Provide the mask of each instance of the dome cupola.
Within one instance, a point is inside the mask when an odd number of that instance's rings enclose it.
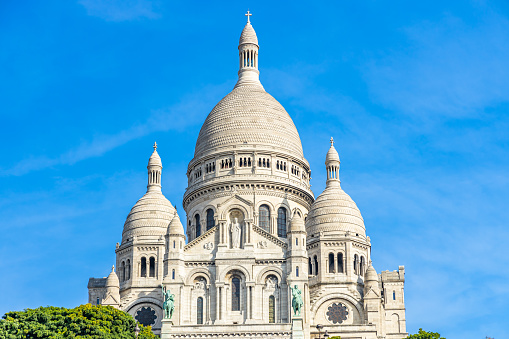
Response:
[[[112,269],[106,280],[105,287],[108,288],[119,288],[119,280],[117,275],[115,272],[115,268],[116,267],[112,266]]]
[[[175,213],[175,209],[169,200],[162,194],[161,187],[162,161],[157,152],[157,144],[155,143],[153,152],[149,160],[147,168],[148,170],[148,179],[147,192],[135,204],[128,215],[125,222],[122,237],[122,243],[130,239],[134,236],[138,237],[153,238],[157,239],[166,234],[167,228]]]
[[[317,197],[310,210],[306,220],[306,229],[309,235],[322,232],[350,234],[365,237],[365,228],[362,216],[358,208],[355,203],[347,193],[342,190],[339,178],[339,171],[340,163],[339,156],[333,144],[333,140],[331,137],[331,145],[326,157],[326,161],[327,181],[325,190]]]

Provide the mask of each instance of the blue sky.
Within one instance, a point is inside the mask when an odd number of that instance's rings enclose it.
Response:
[[[140,0],[5,2],[0,3],[0,138],[1,146],[0,169],[0,313],[45,305],[72,307],[87,301],[87,278],[106,276],[114,260],[115,243],[120,240],[125,216],[146,190],[146,165],[156,140],[163,163],[163,192],[182,214],[181,200],[186,186],[186,169],[202,122],[213,107],[235,84],[238,64],[236,48],[248,7],[260,42],[260,76],[265,89],[283,104],[298,128],[313,174],[312,187],[316,196],[324,189],[324,158],[332,135],[342,160],[341,185],[359,205],[372,243],[372,257],[377,272],[406,265],[407,330],[414,334],[420,326],[450,338],[508,338],[509,269],[508,231],[509,209],[509,6],[508,2],[466,1],[337,1],[325,2],[293,1],[171,2]]]

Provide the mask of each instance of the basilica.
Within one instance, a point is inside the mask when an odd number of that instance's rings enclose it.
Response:
[[[187,168],[188,185],[183,197],[184,213],[179,214],[162,192],[161,175],[163,167],[156,144],[148,162],[148,190],[132,208],[124,224],[121,242],[116,245],[116,264],[106,278],[90,278],[88,285],[89,303],[114,306],[131,314],[139,323],[152,326],[153,332],[164,338],[214,338],[239,337],[306,339],[340,335],[343,339],[406,338],[404,294],[404,265],[396,270],[377,273],[372,264],[370,240],[358,207],[340,185],[340,159],[331,137],[329,150],[325,155],[326,189],[316,199],[310,185],[311,169],[305,157],[298,132],[290,116],[279,102],[265,91],[259,79],[258,61],[259,43],[248,12],[247,23],[241,33],[238,49],[239,61],[238,80],[233,89],[212,110],[205,120],[198,135],[194,155]],[[171,317],[163,315],[163,290],[172,292],[174,305]],[[292,290],[298,290],[302,297],[302,307],[298,315],[292,308]]]

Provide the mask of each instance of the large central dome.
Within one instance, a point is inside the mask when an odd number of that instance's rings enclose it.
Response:
[[[195,150],[195,157],[203,155],[208,151],[219,151],[223,148],[230,148],[234,146],[247,145],[265,149],[283,150],[296,157],[302,159],[304,154],[298,132],[291,118],[280,103],[264,90],[261,85],[253,84],[247,84],[241,86],[237,86],[217,104],[205,120],[198,137]]]

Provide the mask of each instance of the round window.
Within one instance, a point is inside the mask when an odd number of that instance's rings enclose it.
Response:
[[[334,324],[340,324],[347,319],[348,313],[347,307],[344,304],[340,303],[334,303],[329,306],[326,314],[328,319],[328,320]]]
[[[135,319],[141,324],[145,326],[147,326],[155,324],[155,321],[157,317],[155,313],[157,313],[152,308],[148,307],[141,307],[136,313]]]

